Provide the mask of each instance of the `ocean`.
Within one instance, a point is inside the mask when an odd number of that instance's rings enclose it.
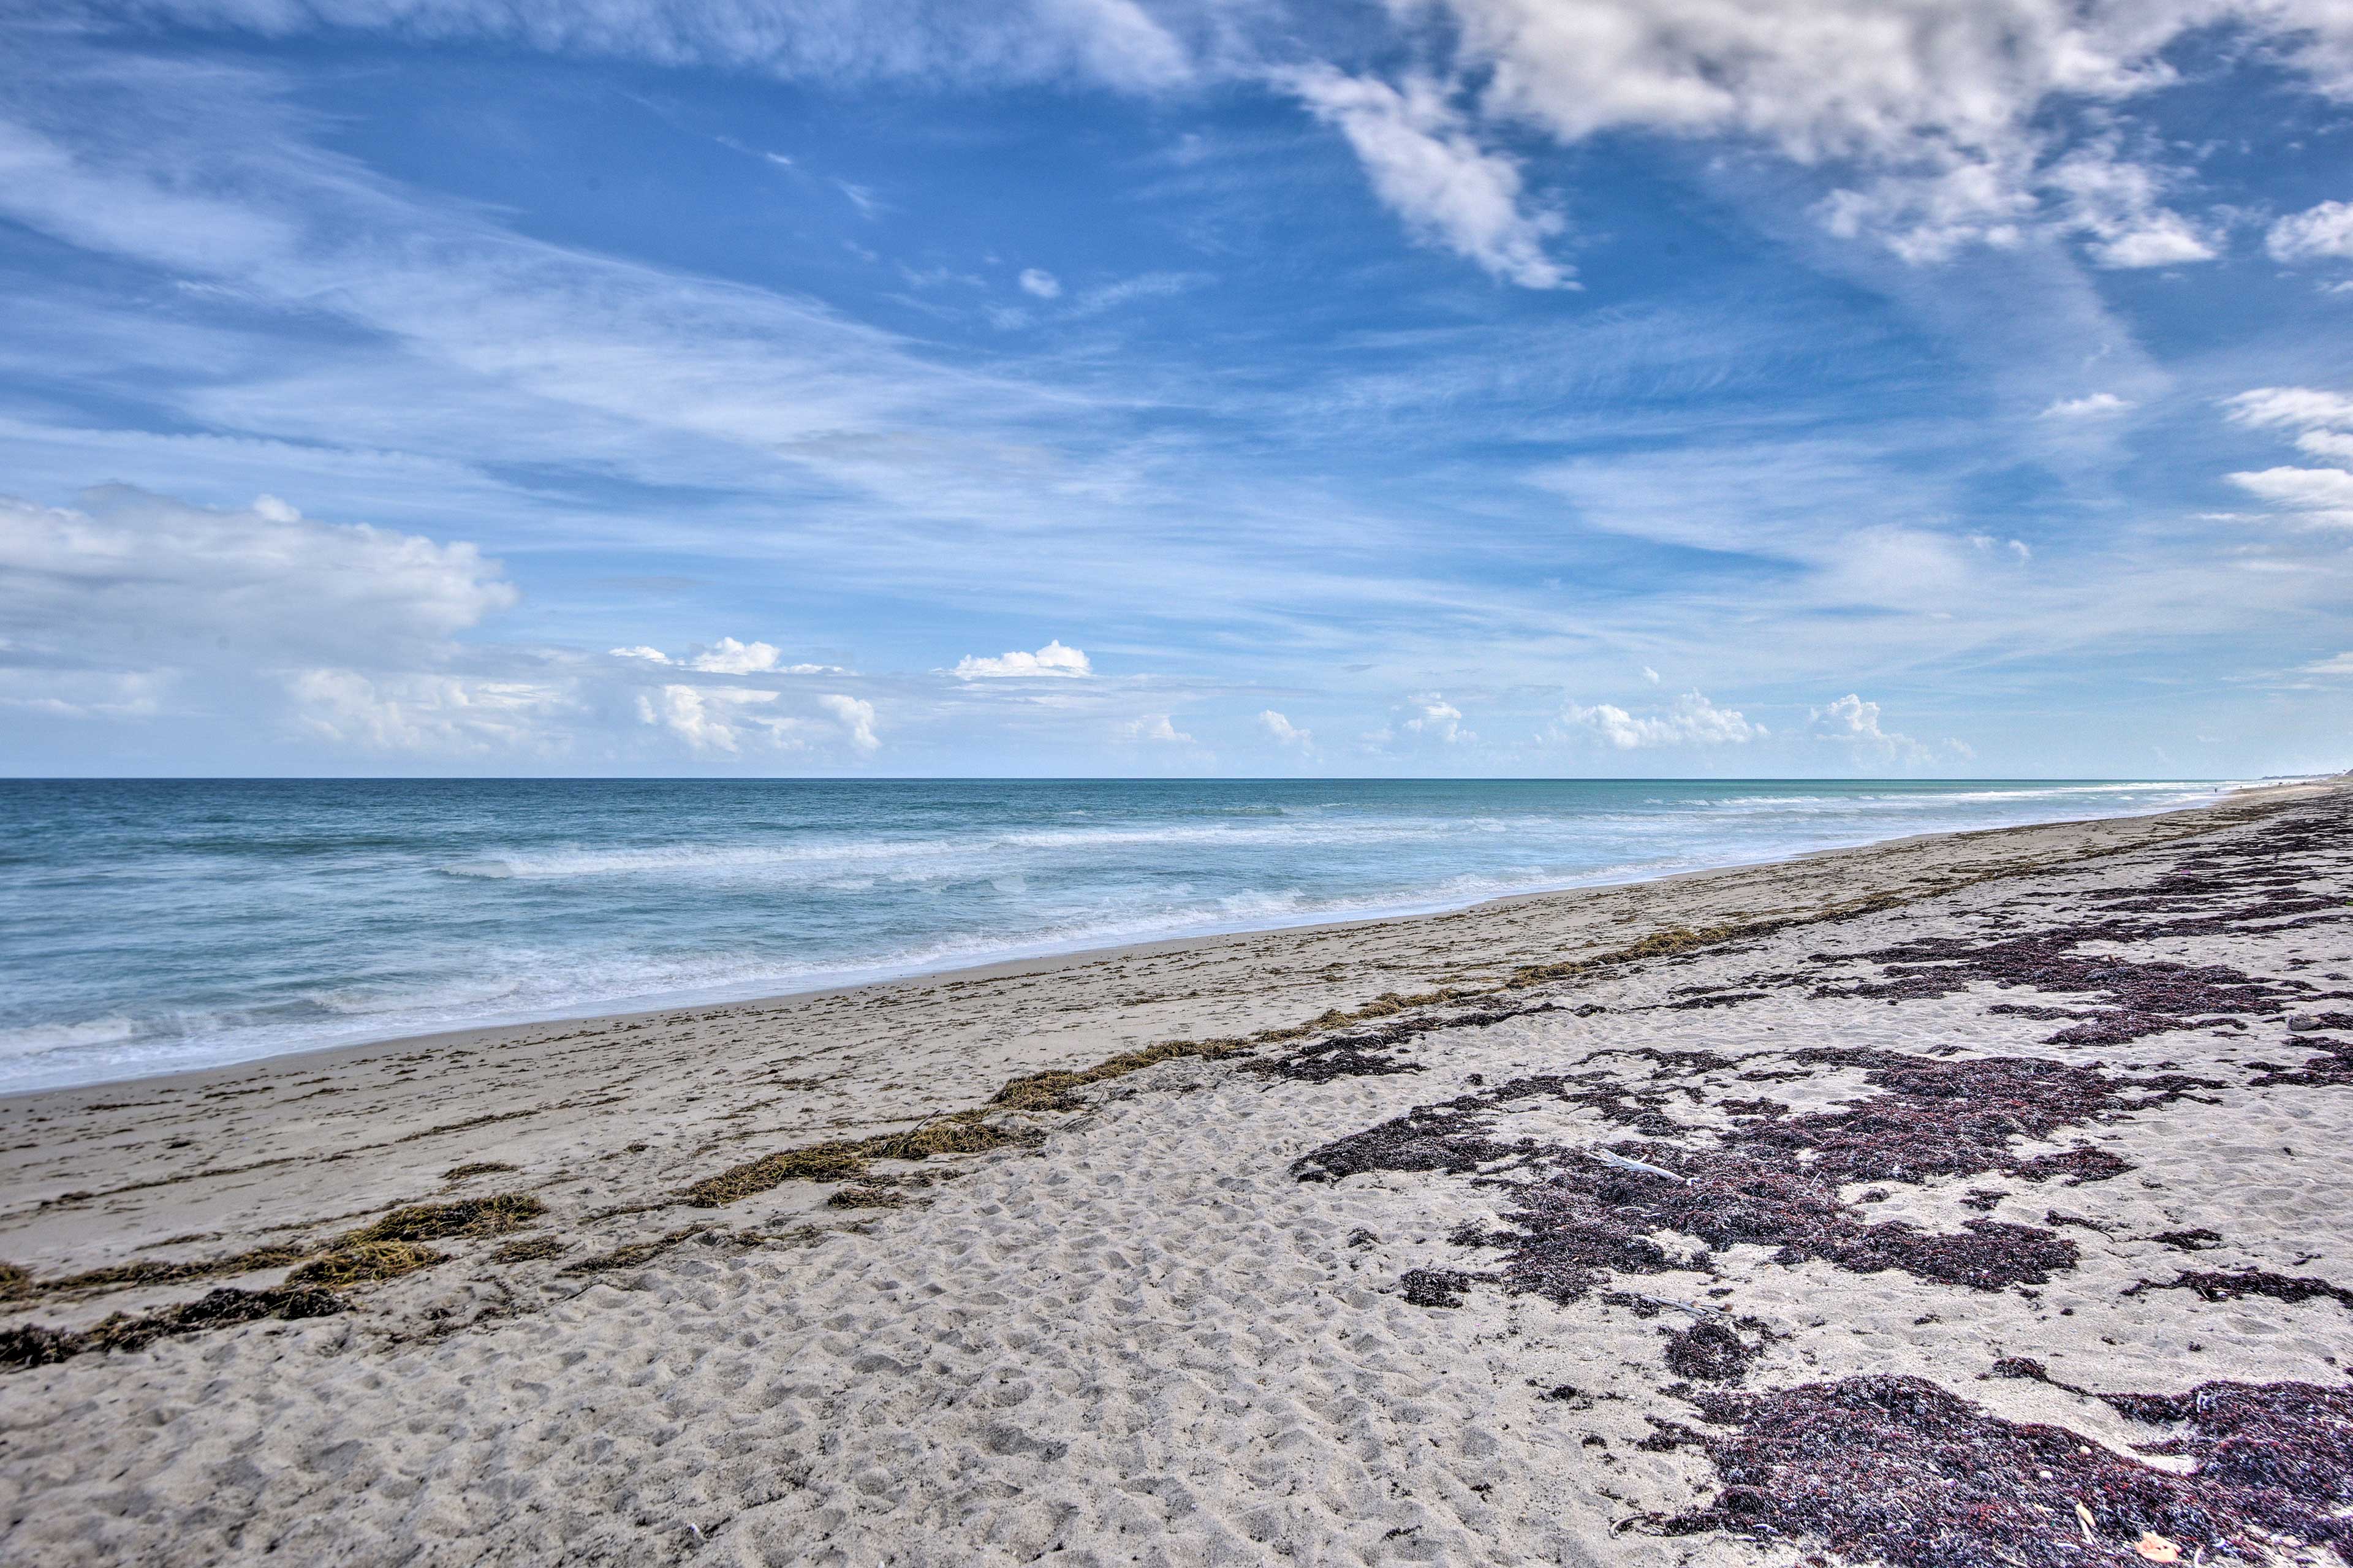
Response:
[[[1922,833],[2163,810],[2213,799],[2232,785],[2192,782],[1816,781],[0,781],[0,1091],[121,1079],[461,1026],[756,996],[1137,941],[1440,910],[1515,893],[1646,879]]]

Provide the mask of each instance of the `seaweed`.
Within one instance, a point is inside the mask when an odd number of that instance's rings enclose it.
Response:
[[[646,1241],[627,1245],[575,1261],[560,1271],[566,1275],[585,1275],[638,1267],[681,1242],[712,1230],[714,1226],[705,1224],[680,1228]]]
[[[1404,1299],[1409,1304],[1428,1308],[1457,1309],[1464,1304],[1466,1291],[1475,1280],[1474,1276],[1461,1271],[1443,1269],[1416,1268],[1404,1273],[1399,1281]]]
[[[1972,1217],[1953,1232],[1926,1232],[1905,1221],[1872,1223],[1839,1193],[1850,1182],[1912,1182],[1998,1172],[2036,1179],[2064,1173],[2079,1182],[2112,1176],[2125,1163],[2099,1150],[2079,1149],[2021,1161],[2011,1146],[2122,1107],[2160,1103],[2203,1081],[2173,1076],[2130,1079],[2069,1064],[2011,1057],[1947,1062],[1865,1048],[1811,1047],[1790,1054],[1803,1065],[1861,1066],[1876,1093],[1841,1110],[1749,1118],[1715,1134],[1713,1148],[1686,1147],[1691,1133],[1644,1103],[1655,1095],[1541,1074],[1408,1113],[1310,1151],[1291,1167],[1300,1181],[1334,1181],[1372,1171],[1469,1173],[1509,1194],[1504,1227],[1454,1239],[1504,1249],[1504,1288],[1565,1302],[1585,1296],[1611,1273],[1647,1274],[1707,1264],[1671,1254],[1657,1237],[1687,1235],[1712,1251],[1746,1243],[1767,1246],[1785,1265],[1815,1258],[1857,1273],[1898,1268],[1917,1277],[1983,1290],[2042,1282],[2076,1264],[2076,1245],[2049,1229]],[[1601,1152],[1493,1136],[1493,1114],[1540,1093],[1587,1107],[1652,1136],[1623,1140]],[[1656,1052],[1654,1077],[1693,1067],[1691,1059]]]
[[[1268,1076],[1316,1084],[1328,1083],[1339,1078],[1419,1073],[1427,1070],[1422,1064],[1392,1055],[1377,1047],[1393,1046],[1407,1037],[1401,1028],[1333,1037],[1279,1057],[1253,1063],[1251,1069]]]
[[[2222,1302],[2256,1295],[2293,1304],[2314,1299],[2329,1299],[2353,1310],[2353,1289],[2313,1277],[2289,1277],[2260,1270],[2243,1269],[2235,1272],[2206,1271],[2179,1271],[2173,1280],[2163,1282],[2143,1280],[2126,1289],[2124,1295],[2137,1295],[2147,1289],[2189,1289],[2209,1302]]]
[[[455,1166],[443,1173],[442,1180],[446,1182],[457,1182],[485,1174],[516,1171],[518,1166],[503,1162],[489,1161],[465,1163]]]
[[[220,1287],[198,1300],[136,1316],[114,1313],[89,1330],[72,1331],[36,1323],[0,1331],[0,1366],[24,1369],[58,1363],[92,1351],[133,1351],[164,1338],[239,1325],[271,1317],[295,1321],[346,1311],[350,1303],[329,1289],[288,1285],[253,1291]]]
[[[297,1267],[288,1277],[287,1283],[293,1286],[346,1286],[396,1278],[447,1260],[447,1255],[409,1241],[369,1241],[338,1248]]]
[[[201,1279],[237,1275],[289,1267],[316,1254],[319,1249],[314,1244],[290,1244],[253,1248],[212,1258],[175,1261],[143,1259],[26,1283],[24,1294],[85,1295],[141,1287],[173,1284]]]
[[[2199,1468],[2185,1477],[2121,1456],[2063,1426],[2010,1422],[1921,1378],[1871,1374],[1761,1394],[1704,1392],[1694,1398],[1713,1433],[1664,1423],[1644,1447],[1697,1447],[1725,1483],[1703,1508],[1649,1522],[1669,1536],[1719,1531],[1753,1540],[1819,1542],[1843,1557],[1907,1568],[2069,1568],[2128,1549],[2152,1531],[2181,1548],[2257,1561],[2272,1560],[2282,1536],[2338,1548],[2353,1539],[2353,1522],[2336,1511],[2353,1496],[2353,1392],[2303,1384],[2207,1384],[2182,1395],[2098,1394],[2132,1420],[2187,1422],[2189,1430],[2146,1451],[2196,1456]]]
[[[545,1213],[544,1202],[530,1194],[509,1193],[480,1198],[468,1198],[447,1203],[413,1205],[395,1208],[369,1226],[346,1233],[336,1239],[333,1249],[345,1250],[375,1243],[416,1243],[453,1237],[494,1236],[515,1229]]]
[[[1752,1362],[1762,1353],[1763,1345],[1745,1340],[1732,1326],[1712,1320],[1703,1320],[1669,1334],[1665,1361],[1669,1370],[1683,1378],[1718,1383],[1738,1383],[1744,1379]]]
[[[553,1258],[568,1250],[568,1245],[558,1238],[547,1236],[535,1236],[517,1239],[501,1246],[490,1254],[489,1261],[496,1264],[513,1265]]]
[[[695,1207],[717,1207],[796,1180],[848,1181],[867,1176],[871,1161],[881,1159],[922,1160],[933,1155],[978,1153],[1008,1147],[1031,1147],[1040,1142],[1044,1134],[1033,1128],[984,1120],[980,1111],[964,1111],[942,1120],[927,1121],[903,1133],[881,1134],[861,1140],[839,1140],[786,1150],[733,1166],[683,1189],[679,1200]]]
[[[2190,1252],[2211,1249],[2220,1246],[2223,1238],[2219,1233],[2209,1228],[2200,1228],[2158,1233],[2147,1238],[2180,1251]]]

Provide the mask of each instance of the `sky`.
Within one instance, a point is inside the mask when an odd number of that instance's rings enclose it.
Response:
[[[0,773],[15,774],[1148,774],[2240,777],[2353,765],[2353,11],[2337,0],[0,0]]]

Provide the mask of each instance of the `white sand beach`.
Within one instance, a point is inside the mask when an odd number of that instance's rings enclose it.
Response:
[[[1495,903],[1451,915],[1162,944],[760,1003],[474,1032],[0,1100],[0,1555],[18,1563],[1779,1563],[1855,1554],[1855,1498],[1918,1515],[1922,1537],[2039,1565],[2009,1515],[1957,1512],[1901,1477],[1841,1478],[1839,1520],[1778,1512],[1820,1459],[1770,1447],[1764,1398],[1893,1398],[1852,1379],[1921,1379],[2003,1444],[2029,1422],[2075,1435],[2008,1493],[2051,1513],[2050,1552],[2124,1563],[2143,1530],[2212,1552],[2322,1552],[2282,1521],[2336,1510],[2329,1469],[2255,1500],[2196,1461],[2134,1448],[2199,1433],[2095,1394],[2176,1394],[2213,1381],[2343,1391],[2353,1327],[2353,796],[2335,782],[2256,792],[2191,812],[1905,841],[1766,867]],[[1780,1465],[1767,1500],[1716,1508],[1743,1466]],[[2339,1418],[2317,1394],[2282,1408],[2292,1435]]]

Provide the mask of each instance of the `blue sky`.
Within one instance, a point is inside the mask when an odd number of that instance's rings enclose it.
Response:
[[[2345,767],[2353,697],[2353,17],[2332,0],[1401,0],[1383,5],[606,0],[193,0],[0,8],[0,769],[12,773],[2239,774]]]

